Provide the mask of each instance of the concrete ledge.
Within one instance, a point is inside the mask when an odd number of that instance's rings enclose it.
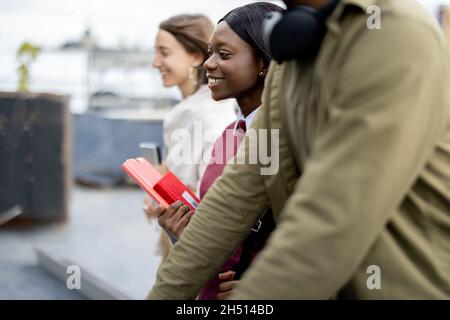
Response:
[[[80,265],[81,273],[81,290],[73,289],[88,299],[97,300],[130,300],[131,298],[110,285],[101,280],[81,266]],[[35,248],[35,252],[37,257],[39,266],[46,271],[65,283],[69,275],[65,272],[70,265],[79,265],[75,263],[67,260],[58,259],[50,255],[41,249]]]

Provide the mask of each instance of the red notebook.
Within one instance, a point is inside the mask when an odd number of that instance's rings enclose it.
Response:
[[[141,157],[139,158],[126,160],[121,166],[124,171],[132,178],[136,181],[138,185],[150,195],[157,203],[166,208],[176,201],[180,200],[194,211],[198,207],[199,201],[197,197],[170,171],[164,175],[162,175],[147,161]]]

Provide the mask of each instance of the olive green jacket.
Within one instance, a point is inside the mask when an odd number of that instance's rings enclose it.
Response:
[[[223,175],[208,192],[188,226],[159,270],[155,286],[149,295],[150,299],[194,299],[205,281],[214,275],[264,210],[270,205],[278,225],[266,245],[231,296],[236,299],[294,299],[311,298],[326,299],[332,297],[370,299],[450,298],[450,76],[448,43],[431,16],[413,0],[342,0],[327,22],[328,30],[319,54],[313,63],[290,61],[279,65],[272,63],[266,82],[262,108],[253,122],[252,128],[279,129],[279,171],[273,175],[261,175],[261,165],[227,164]],[[366,25],[369,15],[366,10],[373,3],[381,8],[382,30],[369,30]],[[236,158],[241,158],[248,149],[248,143],[241,145]]]

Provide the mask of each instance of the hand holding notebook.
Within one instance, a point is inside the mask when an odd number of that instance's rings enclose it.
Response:
[[[143,158],[137,158],[135,159],[128,159],[121,165],[122,169],[132,178],[136,181],[139,186],[145,191],[160,205],[166,208],[177,200],[181,201],[193,210],[197,208],[199,201],[197,197],[170,171],[164,175],[162,175],[147,161]]]

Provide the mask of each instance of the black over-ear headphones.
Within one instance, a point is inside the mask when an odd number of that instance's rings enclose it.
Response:
[[[333,12],[339,0],[329,0],[326,6],[318,10],[310,6],[300,5],[292,6],[282,13],[278,12],[269,13],[264,25],[264,35],[270,49],[273,59],[280,63],[284,61],[296,59],[305,60],[313,58],[319,50],[326,30],[325,21],[328,16]]]

